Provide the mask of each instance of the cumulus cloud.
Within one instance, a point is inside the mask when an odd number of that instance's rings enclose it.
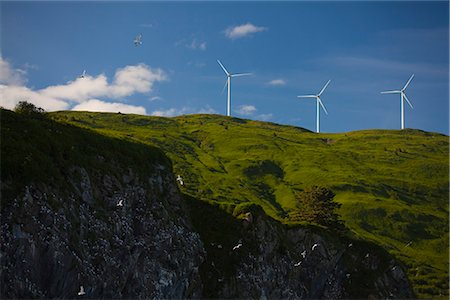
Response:
[[[267,28],[265,27],[259,27],[254,25],[250,23],[245,24],[233,27],[230,27],[225,30],[225,34],[228,38],[233,39],[243,38],[244,37],[249,36],[255,33],[260,32],[267,30]]]
[[[251,105],[240,105],[236,111],[236,112],[241,115],[248,116],[253,115],[256,111],[257,110],[255,106]]]
[[[46,96],[40,93],[23,86],[5,85],[0,85],[0,106],[1,106],[7,109],[12,109],[16,106],[18,102],[23,101],[27,101],[31,103],[48,111],[65,110],[69,108],[69,103],[60,99],[55,98]]]
[[[92,76],[88,75],[83,78],[78,78],[65,84],[51,86],[38,90],[34,90],[24,86],[26,81],[24,72],[20,70],[11,68],[10,64],[4,60],[0,58],[0,105],[11,110],[20,101],[27,101],[32,103],[49,111],[68,109],[75,104],[74,109],[83,110],[122,112],[145,113],[145,109],[139,106],[135,106],[101,100],[97,98],[115,99],[122,98],[138,93],[146,93],[151,92],[155,83],[167,80],[167,75],[162,69],[153,69],[144,64],[133,65],[118,69],[115,73],[112,83],[108,82],[108,78],[103,74],[96,76]]]
[[[121,103],[115,103],[107,102],[96,99],[92,99],[85,102],[79,104],[73,107],[72,110],[79,111],[107,112],[114,112],[129,113],[145,115],[147,110],[142,106],[137,106],[129,105]]]
[[[270,81],[266,84],[273,86],[281,86],[286,85],[286,81],[282,79],[275,79]]]
[[[0,84],[9,85],[19,86],[25,84],[26,82],[26,71],[21,69],[13,69],[8,61],[5,60],[0,57]]]

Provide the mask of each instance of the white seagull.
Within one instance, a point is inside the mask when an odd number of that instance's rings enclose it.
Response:
[[[313,252],[318,245],[316,242],[312,247],[312,250]]]
[[[178,175],[176,180],[180,183],[181,187],[182,185],[183,187],[184,183],[180,175]]]
[[[306,256],[307,251],[305,249],[301,254],[304,259]]]
[[[141,45],[142,43],[142,34],[139,34],[139,35],[135,37],[134,42],[135,46]]]
[[[301,265],[301,261],[299,261],[299,262],[294,264],[294,267],[297,267]]]
[[[83,73],[78,77],[81,78],[85,78],[86,74],[86,70],[83,70]]]
[[[78,296],[82,296],[85,295],[84,287],[81,285],[80,287],[80,291],[78,292]]]
[[[119,200],[118,204],[117,202],[117,207],[123,207],[123,199],[121,199],[122,200]]]
[[[239,243],[239,244],[233,247],[233,251],[239,249],[242,245],[242,243]]]

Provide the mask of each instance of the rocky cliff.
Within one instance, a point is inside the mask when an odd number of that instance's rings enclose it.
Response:
[[[8,298],[301,298],[413,298],[403,267],[382,249],[366,242],[353,240],[317,227],[289,227],[272,220],[257,206],[251,206],[234,216],[215,206],[181,194],[172,173],[170,161],[157,149],[127,141],[107,138],[92,132],[42,119],[30,120],[10,112],[2,112],[1,126],[2,156],[1,249],[1,298]]]

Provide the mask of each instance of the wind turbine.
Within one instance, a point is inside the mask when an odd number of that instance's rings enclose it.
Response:
[[[317,103],[316,114],[316,132],[319,133],[320,131],[320,109],[319,104],[327,115],[328,113],[320,98],[320,97],[324,91],[331,81],[332,80],[328,80],[328,81],[322,89],[317,95],[310,95],[296,96],[299,98],[315,98]]]
[[[400,94],[401,102],[401,129],[404,129],[404,100],[406,100],[410,107],[413,109],[413,107],[411,103],[408,99],[405,93],[405,91],[407,87],[413,78],[414,76],[414,74],[412,74],[412,75],[409,79],[405,85],[401,90],[397,90],[385,91],[381,92],[381,94]]]
[[[223,89],[225,89],[225,86],[228,86],[227,105],[227,116],[230,116],[231,106],[231,79],[232,77],[236,77],[243,76],[252,75],[252,73],[238,73],[232,74],[227,71],[227,70],[219,60],[217,60],[217,61],[227,76],[227,80],[226,81]]]

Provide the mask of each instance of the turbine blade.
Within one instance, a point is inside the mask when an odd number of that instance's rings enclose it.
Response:
[[[331,81],[332,80],[328,80],[328,81],[319,93],[318,96],[320,96],[324,91]]]
[[[405,85],[402,90],[403,92],[405,90],[413,78],[414,76],[414,74],[412,74],[412,75],[409,79]]]
[[[325,107],[322,102],[319,98],[316,99],[320,102],[319,103],[327,115],[328,115],[328,113]]]
[[[227,85],[228,81],[228,78],[225,82],[225,84],[221,92],[221,96],[222,95]]]
[[[231,74],[231,77],[235,77],[244,76],[253,75],[253,73],[237,73],[235,74]]]
[[[299,96],[296,97],[300,98],[317,98],[317,96],[315,95],[303,95]]]
[[[392,91],[384,91],[380,93],[382,94],[388,94],[401,93],[401,91],[394,90]]]
[[[403,95],[405,99],[411,108],[414,109],[413,105],[411,103],[407,97],[405,93],[403,93]]]
[[[217,61],[223,70],[226,74],[228,77],[230,75],[226,69],[223,65],[218,59]]]

